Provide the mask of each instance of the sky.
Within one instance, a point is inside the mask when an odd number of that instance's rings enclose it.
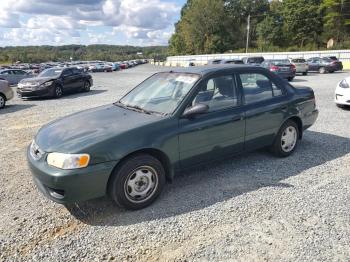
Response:
[[[133,45],[139,46],[167,45],[169,39],[174,30],[174,23],[179,19],[180,11],[186,0],[1,0],[0,9],[0,46],[52,45],[79,44],[87,45],[94,44]]]

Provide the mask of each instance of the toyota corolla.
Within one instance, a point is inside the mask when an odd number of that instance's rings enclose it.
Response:
[[[286,157],[295,151],[304,131],[316,121],[318,114],[313,90],[309,88],[295,88],[278,76],[263,68],[243,65],[194,67],[158,73],[147,79],[114,104],[107,105],[74,114],[48,124],[40,129],[28,149],[27,156],[34,180],[41,192],[52,200],[63,204],[97,198],[108,194],[118,205],[130,209],[138,209],[148,206],[159,196],[167,181],[171,181],[176,173],[191,166],[253,150],[268,147],[275,156]]]

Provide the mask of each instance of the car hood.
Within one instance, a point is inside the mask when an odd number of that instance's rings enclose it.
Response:
[[[50,77],[34,77],[30,78],[24,79],[19,83],[24,84],[32,84],[36,83],[38,84],[42,84],[48,81],[57,79],[58,78]]]
[[[163,117],[155,115],[150,115],[122,108],[112,104],[80,112],[60,119],[50,123],[40,129],[35,138],[36,142],[41,149],[46,152],[74,153],[78,153],[82,150],[101,142],[117,136],[132,129],[161,120]]]

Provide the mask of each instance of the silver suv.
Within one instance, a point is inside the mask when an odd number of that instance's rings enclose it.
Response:
[[[13,90],[12,89],[9,85],[8,81],[2,80],[0,80],[0,109],[4,108],[6,104],[6,100],[7,101],[13,98],[14,94]]]

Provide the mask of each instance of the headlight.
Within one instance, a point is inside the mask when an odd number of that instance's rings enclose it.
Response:
[[[41,86],[46,87],[51,86],[53,83],[53,81],[49,81],[47,82],[46,82],[42,84],[41,85]]]
[[[62,169],[76,169],[83,168],[88,166],[90,160],[90,156],[87,154],[73,154],[53,153],[49,153],[47,157],[47,163],[52,166]]]
[[[342,80],[339,84],[340,87],[343,88],[349,88],[349,86],[348,82],[344,79],[345,80]]]

